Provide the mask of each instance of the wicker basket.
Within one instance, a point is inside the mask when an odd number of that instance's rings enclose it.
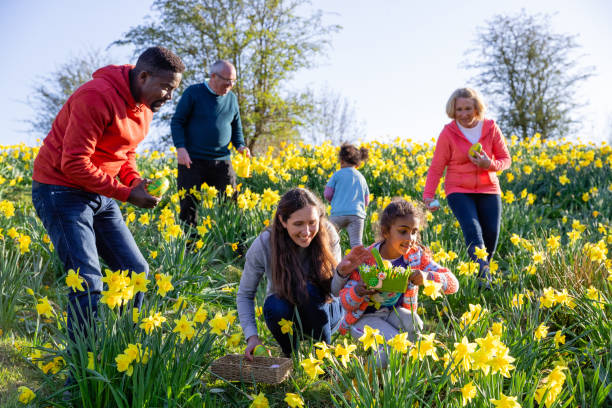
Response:
[[[293,364],[291,359],[282,357],[254,357],[254,361],[249,361],[242,355],[227,355],[214,361],[210,367],[210,371],[214,374],[228,381],[234,381],[253,382],[271,384],[278,384],[284,381],[292,372]]]

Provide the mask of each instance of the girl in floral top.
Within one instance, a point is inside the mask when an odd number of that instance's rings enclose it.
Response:
[[[431,251],[420,243],[420,231],[425,222],[423,211],[412,203],[402,199],[395,199],[383,210],[380,220],[380,235],[382,240],[373,244],[370,248],[377,247],[383,259],[389,260],[393,267],[399,266],[414,271],[410,274],[408,288],[404,293],[380,292],[367,288],[356,269],[345,278],[346,282],[339,296],[346,313],[339,329],[341,333],[349,332],[355,339],[362,336],[366,325],[378,330],[385,340],[389,340],[400,332],[407,332],[410,340],[414,342],[415,334],[422,329],[422,322],[417,313],[418,286],[422,286],[425,280],[435,281],[441,285],[441,291],[448,295],[458,291],[458,280],[451,271],[432,260]],[[386,366],[386,356],[380,354],[381,365]],[[372,258],[367,263],[372,265],[376,262]]]

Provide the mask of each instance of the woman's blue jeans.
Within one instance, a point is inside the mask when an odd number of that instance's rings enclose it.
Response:
[[[447,196],[447,201],[453,213],[457,219],[461,227],[470,258],[475,262],[480,264],[479,277],[488,281],[492,280],[489,270],[489,263],[492,258],[497,246],[501,220],[501,198],[499,194],[461,193],[452,193]],[[477,259],[474,251],[476,247],[480,248],[485,247],[487,251],[488,256],[486,260]]]
[[[32,188],[32,199],[35,209],[45,228],[66,271],[70,269],[78,272],[85,282],[86,291],[76,292],[70,290],[67,314],[68,333],[74,341],[74,324],[78,324],[81,330],[85,329],[87,322],[97,315],[97,309],[103,286],[99,256],[103,259],[112,271],[125,270],[148,274],[149,268],[124,220],[115,200],[102,195],[64,186],[45,184],[33,181]],[[143,301],[143,293],[139,292],[135,295],[134,306],[140,308]]]
[[[302,305],[296,306],[274,294],[267,297],[263,307],[263,312],[266,324],[286,356],[290,356],[293,349],[298,349],[300,335],[306,335],[317,341],[322,341],[331,344],[331,336],[337,329],[344,314],[344,310],[341,305],[339,299],[334,297],[330,303],[326,303],[318,288],[309,282],[307,286],[309,294],[308,302]],[[282,333],[279,323],[283,318],[293,322],[293,336]]]

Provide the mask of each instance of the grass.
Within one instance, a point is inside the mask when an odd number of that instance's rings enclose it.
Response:
[[[27,349],[33,345],[27,338],[13,335],[12,333],[5,333],[0,339],[0,406],[4,408],[17,407],[25,406],[18,401],[18,387],[23,385],[27,386],[31,389],[35,389],[43,383],[44,379],[40,371],[36,368],[30,365],[24,357]]]

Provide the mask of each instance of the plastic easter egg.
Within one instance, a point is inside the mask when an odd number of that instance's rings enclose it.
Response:
[[[147,191],[152,195],[158,197],[160,197],[168,190],[169,186],[169,180],[164,177],[155,180],[150,183],[147,187]]]
[[[253,353],[253,355],[256,356],[262,356],[264,357],[269,356],[269,353],[265,346],[261,345],[263,344],[259,344],[254,348]]]
[[[431,208],[436,208],[440,207],[440,204],[438,200],[436,199],[434,199],[434,200],[430,202],[428,206],[431,210]]]
[[[482,151],[482,145],[478,142],[471,146],[468,152],[469,155],[473,157],[477,157],[477,154],[475,153],[481,153]]]

